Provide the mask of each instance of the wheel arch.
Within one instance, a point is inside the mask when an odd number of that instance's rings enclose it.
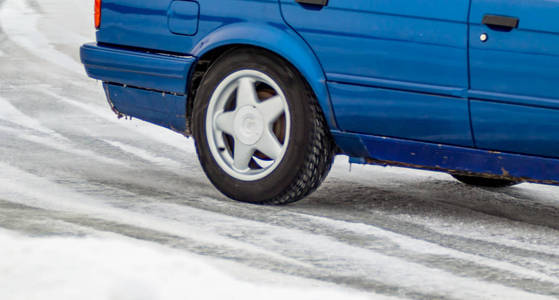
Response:
[[[286,27],[281,28],[267,24],[238,23],[219,28],[199,41],[190,53],[198,58],[197,62],[192,68],[189,83],[189,99],[193,99],[201,79],[207,70],[216,59],[231,49],[246,47],[258,48],[276,55],[282,58],[293,66],[299,73],[312,90],[321,108],[329,127],[333,129],[337,128],[323,69],[314,53],[305,42],[297,34]],[[193,101],[188,101],[187,116],[190,120],[193,105]]]

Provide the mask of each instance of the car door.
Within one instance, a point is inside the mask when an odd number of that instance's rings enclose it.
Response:
[[[470,124],[467,97],[468,80],[467,53],[467,27],[469,0],[316,0],[280,0],[283,15],[287,23],[304,38],[316,54],[325,71],[332,102],[339,128],[346,131],[458,145],[473,146]]]
[[[472,121],[476,144],[481,148],[554,157],[559,157],[559,2],[543,0],[472,0],[470,20],[470,56],[471,88],[470,92]]]

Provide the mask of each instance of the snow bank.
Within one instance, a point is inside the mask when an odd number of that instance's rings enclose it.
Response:
[[[367,299],[363,294],[347,290],[316,287],[305,289],[282,286],[260,286],[233,278],[220,271],[201,258],[174,250],[126,240],[91,238],[33,238],[18,236],[0,229],[0,295],[0,299],[20,300],[18,299],[94,300],[220,299],[264,299],[268,300],[279,299]]]

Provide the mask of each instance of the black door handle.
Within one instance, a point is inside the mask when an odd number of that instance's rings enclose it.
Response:
[[[294,0],[298,3],[312,5],[323,6],[327,6],[328,2],[328,0]]]
[[[485,15],[482,20],[482,24],[488,25],[490,27],[499,27],[511,30],[518,27],[519,19],[514,17],[501,16],[495,15]]]

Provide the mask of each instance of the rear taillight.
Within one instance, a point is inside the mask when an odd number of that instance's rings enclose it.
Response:
[[[100,28],[101,22],[101,0],[95,0],[95,26],[97,29]]]

